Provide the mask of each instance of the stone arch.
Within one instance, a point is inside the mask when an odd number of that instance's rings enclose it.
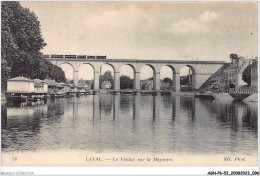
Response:
[[[135,74],[136,70],[136,69],[134,65],[130,64],[124,64],[124,65],[128,65],[128,66],[132,67],[132,68]],[[123,65],[120,67],[120,70],[121,68]]]
[[[91,66],[93,69],[95,73],[95,68],[91,63],[85,62],[87,63],[83,63],[79,65],[79,67],[85,64],[87,64]]]
[[[122,67],[124,66],[128,66],[132,68],[133,74],[133,82],[129,84],[132,84],[132,88],[129,89],[134,89],[136,88],[135,84],[136,80],[136,68],[131,64],[125,63],[127,64],[123,64],[119,66],[121,67],[119,69],[120,75],[121,75]],[[121,81],[121,76],[120,77],[119,81],[120,87],[120,89],[127,89],[129,88],[122,88]]]
[[[192,79],[191,83],[191,87],[192,91],[194,91],[196,87],[196,72],[194,67],[190,65],[184,65],[180,68],[180,72],[182,68],[186,66],[191,70],[192,75],[191,79]]]
[[[84,63],[83,63],[78,66],[78,71],[79,77],[78,75],[79,79],[78,77],[79,81],[81,78],[80,77],[81,73],[80,75],[81,69],[84,65],[87,65],[92,68],[91,72],[93,73],[89,73],[93,75],[92,82],[90,81],[89,80],[88,85],[90,89],[94,88],[95,80],[95,67],[90,63],[86,63],[88,62]],[[86,81],[85,84],[86,86]],[[89,74],[88,72],[87,74]]]
[[[101,65],[99,69],[99,74],[100,72],[99,77],[100,75],[99,79],[99,83],[100,82],[99,85],[102,90],[102,83],[100,81],[102,74],[102,68],[104,65],[108,65],[113,68],[111,69],[113,70],[112,73],[113,80],[111,84],[112,84],[112,88],[115,89],[117,82],[116,78],[120,76],[119,75],[114,65],[110,63],[105,63]]]
[[[77,79],[78,73],[76,72],[75,74],[75,69],[74,65],[68,62],[61,62],[61,63],[57,65],[61,68],[62,68],[62,65],[67,65],[71,66],[72,70],[72,79],[74,83],[74,85],[77,85],[78,81]],[[65,70],[63,69],[62,69],[65,73],[66,74]],[[67,76],[66,79],[68,79]]]
[[[100,68],[104,65],[108,65],[112,67],[115,73],[116,71],[117,73],[117,70],[115,66],[111,63],[103,63],[100,67]]]
[[[153,73],[152,80],[148,80],[150,79],[143,81],[145,80],[140,81],[140,88],[143,89],[144,89],[144,87],[147,87],[143,85],[147,85],[149,91],[150,90],[156,90],[156,86],[157,82],[156,79],[157,77],[156,72],[157,74],[155,67],[153,65],[149,64],[145,64],[141,66],[140,69],[140,73],[141,75],[141,70],[146,66],[150,67],[152,69]],[[145,88],[146,89],[147,91],[147,88]]]
[[[169,90],[173,90],[176,91],[176,79],[177,81],[176,76],[176,70],[174,66],[167,64],[166,65],[162,65],[160,68],[160,76],[162,74],[161,70],[163,67],[167,67],[171,69],[172,73],[172,79],[171,77],[172,84]]]
[[[153,72],[157,72],[156,71],[155,67],[151,64],[144,64],[152,68]]]
[[[58,64],[59,68],[62,64],[67,64],[71,66],[72,66],[74,72],[74,69],[75,71],[74,65],[68,62],[60,62],[62,63]]]

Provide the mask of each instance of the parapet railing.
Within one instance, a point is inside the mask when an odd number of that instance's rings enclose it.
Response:
[[[254,90],[250,90],[252,91],[228,91],[228,93],[242,94],[247,94],[258,93],[258,91]]]
[[[85,55],[61,55],[54,54],[50,55],[43,55],[44,58],[56,58],[71,59],[106,59],[106,56],[101,56]]]

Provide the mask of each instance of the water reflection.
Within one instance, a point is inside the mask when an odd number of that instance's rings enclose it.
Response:
[[[97,96],[93,96],[93,124],[95,120],[96,119],[100,119],[101,117],[101,112],[100,107],[101,109],[100,102],[100,95],[95,95]]]
[[[242,125],[243,127],[248,129],[249,130],[256,129],[257,131],[258,125],[258,110],[257,103],[248,102],[246,107],[246,113],[243,114],[242,119],[243,124]]]
[[[161,104],[160,100],[160,96],[153,96],[153,122],[157,121],[155,120],[159,121],[160,115],[160,102]]]
[[[230,101],[226,102],[224,101],[200,100],[200,102],[206,106],[210,113],[215,115],[216,119],[222,123],[230,125],[231,129],[238,132],[239,128],[248,128],[252,130],[257,131],[258,111],[258,106],[257,108],[258,103],[254,103],[250,102],[251,103],[245,103],[241,101]]]
[[[115,95],[113,101],[114,99],[113,104],[113,120],[114,122],[118,120],[119,120],[119,115],[120,101],[120,95]]]
[[[133,97],[134,101],[133,99],[133,130],[135,134],[137,134],[135,133],[139,130],[139,126],[138,123],[139,125],[140,115],[140,109],[141,103],[140,105],[141,99],[141,95],[137,95]]]
[[[48,100],[47,104],[43,102],[39,102],[34,104],[13,104],[1,103],[2,151],[9,151],[49,149],[57,150],[66,148],[81,149],[89,149],[101,152],[106,150],[111,151],[134,151],[157,152],[211,153],[240,152],[250,154],[257,152],[257,134],[258,128],[257,124],[258,120],[257,103],[229,102],[207,100],[197,99],[192,97],[172,96],[128,95],[102,95],[55,99]]]

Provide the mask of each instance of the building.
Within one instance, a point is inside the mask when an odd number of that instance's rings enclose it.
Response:
[[[228,91],[230,90],[234,90],[237,82],[237,68],[236,66],[231,64],[230,66],[223,70],[223,77],[222,81],[224,84],[225,89],[224,87],[224,89]],[[220,84],[220,81],[219,82]]]
[[[59,83],[58,88],[60,93],[65,93],[73,91],[72,90],[71,85],[66,83]]]
[[[240,57],[239,58],[237,54],[230,54],[231,63],[229,64],[224,65],[205,82],[205,86],[202,89],[205,91],[209,90],[214,91],[222,92],[233,91],[239,91],[252,90],[250,86],[245,82],[243,81],[242,76],[245,69],[250,65],[254,63],[256,59],[245,59],[244,57]],[[256,70],[252,70],[252,75],[255,75],[251,78],[253,79],[252,81],[254,85],[257,85],[257,66],[253,68]]]
[[[140,81],[141,85],[141,90],[153,90],[153,79],[150,78],[146,80],[142,80]]]
[[[173,84],[170,83],[161,81],[161,87],[160,85],[161,89],[162,90],[171,90],[171,85]]]
[[[57,87],[58,83],[54,81],[46,79],[44,81],[47,83],[48,87],[48,93],[57,93],[58,89]]]
[[[34,85],[34,81],[29,79],[22,76],[17,77],[13,78],[12,78],[7,81],[7,92],[14,92],[27,93],[34,92],[35,90]]]
[[[7,83],[7,92],[25,93],[47,93],[48,91],[48,85],[45,81],[38,79],[31,80],[31,79],[23,77],[24,76],[20,76],[8,80]]]
[[[34,92],[42,92],[47,93],[48,91],[48,84],[43,80],[37,79],[32,80],[34,81]]]
[[[109,81],[103,81],[101,85],[101,89],[110,89],[112,86],[111,82]]]
[[[222,91],[229,91],[240,90],[244,87],[247,86],[247,83],[243,81],[242,76],[244,71],[249,65],[253,63],[254,59],[246,59],[243,57],[238,57],[238,55],[236,54],[231,54],[230,57],[231,61],[230,65],[223,70],[223,74],[220,80],[216,82],[210,87],[219,87],[219,88],[223,87]],[[219,84],[218,86],[215,84]]]
[[[86,90],[90,89],[90,88],[86,81],[82,82],[79,82],[77,86],[77,92],[86,92]]]

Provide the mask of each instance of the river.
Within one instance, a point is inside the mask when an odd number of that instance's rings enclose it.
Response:
[[[177,96],[128,95],[118,95],[102,94],[100,95],[90,95],[79,97],[52,99],[48,99],[47,103],[39,102],[30,104],[20,103],[16,103],[12,104],[4,102],[1,103],[2,152],[30,151],[47,150],[78,150],[76,149],[90,150],[96,152],[142,152],[157,153],[164,152],[191,154],[214,154],[237,153],[251,155],[257,154],[258,128],[257,103],[229,102],[198,99],[193,97]]]

